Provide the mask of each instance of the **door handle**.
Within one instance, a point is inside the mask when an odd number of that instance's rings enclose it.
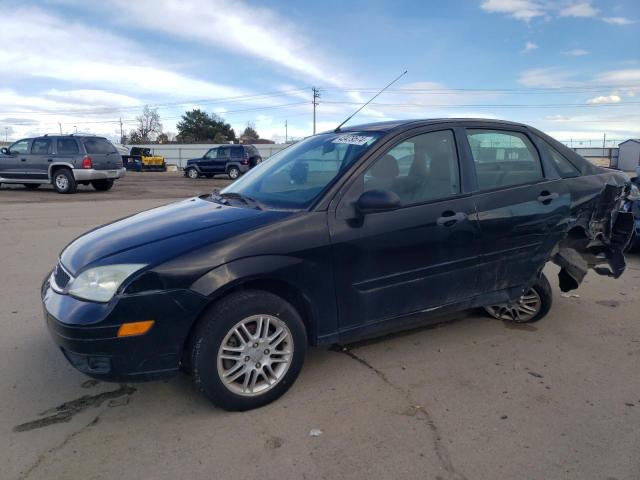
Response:
[[[450,227],[459,222],[467,219],[467,215],[463,212],[454,212],[449,210],[442,213],[442,216],[437,219],[436,222],[437,225],[440,226]]]
[[[542,193],[537,197],[538,202],[539,202],[545,205],[549,205],[553,200],[559,197],[559,194],[555,192],[552,193],[545,190],[545,191],[540,192]]]
[[[25,158],[21,158],[22,163],[23,162],[26,162],[27,159]]]
[[[47,159],[48,162],[52,162],[53,160],[54,159],[51,158]]]

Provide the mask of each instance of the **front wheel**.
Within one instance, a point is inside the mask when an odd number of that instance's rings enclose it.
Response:
[[[237,179],[240,175],[240,172],[238,168],[236,167],[230,167],[227,173],[228,173],[229,178],[233,180]]]
[[[199,175],[198,171],[194,168],[188,168],[186,172],[188,178],[192,179],[196,179],[200,176]]]
[[[552,294],[549,282],[545,275],[541,274],[534,285],[523,295],[519,298],[511,302],[484,307],[488,314],[497,319],[517,323],[533,323],[543,318],[550,310],[552,303]]]
[[[230,411],[243,411],[263,406],[277,399],[287,391],[296,379],[303,365],[307,344],[305,326],[296,309],[284,299],[268,292],[255,290],[233,293],[218,302],[206,312],[194,335],[191,350],[191,366],[195,386],[216,405]]]

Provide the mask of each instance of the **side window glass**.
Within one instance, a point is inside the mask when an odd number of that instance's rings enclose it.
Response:
[[[454,137],[451,130],[440,131],[422,134],[404,141],[394,147],[369,167],[364,176],[364,191],[379,189],[391,191],[398,194],[404,206],[452,196],[460,193],[459,169]]]
[[[51,141],[47,138],[38,138],[33,141],[31,149],[31,154],[38,154],[45,155],[50,152],[50,147]]]
[[[551,146],[545,143],[548,151],[558,171],[563,178],[567,178],[580,176],[580,171],[567,159]]]
[[[242,158],[243,156],[243,149],[241,148],[232,148],[231,151],[231,157],[234,158]]]
[[[75,154],[79,153],[79,148],[77,142],[73,139],[58,139],[57,142],[57,150],[56,150],[58,154]]]
[[[468,129],[467,134],[475,164],[479,188],[482,190],[533,183],[543,179],[543,173],[537,151],[527,136],[521,133],[495,130],[475,129]]]
[[[204,158],[211,159],[216,158],[218,154],[218,148],[212,148],[205,154]]]
[[[26,154],[28,151],[28,140],[21,140],[12,145],[9,149],[11,154]]]
[[[218,150],[218,158],[225,158],[230,156],[230,150],[232,150],[228,147],[220,147]]]

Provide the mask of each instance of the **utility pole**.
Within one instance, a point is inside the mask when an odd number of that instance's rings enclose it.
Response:
[[[120,130],[120,144],[124,144],[123,133],[123,123],[121,117],[119,118]]]
[[[62,135],[62,125],[59,121],[58,123],[59,127],[60,135]]]
[[[285,120],[285,144],[288,143],[288,129],[287,120]]]
[[[77,126],[74,125],[74,129],[76,136],[77,134]]]
[[[5,127],[5,142],[8,143],[8,127]]]
[[[313,94],[313,98],[312,102],[313,106],[313,133],[315,136],[316,132],[316,108],[318,104],[317,99],[320,98],[320,94],[319,90],[315,87],[312,88]]]

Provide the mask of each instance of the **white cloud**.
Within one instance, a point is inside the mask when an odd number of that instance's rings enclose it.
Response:
[[[527,70],[521,73],[518,79],[519,83],[528,87],[554,88],[571,86],[577,83],[571,80],[571,73],[565,70],[555,67],[551,67],[549,68],[537,68]]]
[[[156,0],[116,0],[108,4],[108,12],[117,12],[115,20],[139,29],[146,29],[160,31],[176,38],[191,40],[216,48],[220,48],[247,55],[276,64],[306,78],[336,84],[340,82],[338,70],[328,69],[329,62],[322,60],[316,45],[309,42],[307,36],[285,17],[278,16],[270,9],[249,4],[240,0],[192,0],[188,1]],[[139,18],[144,18],[145,22],[139,22]]]
[[[538,45],[532,42],[528,41],[526,41],[524,49],[520,52],[523,53],[528,53],[538,48]]]
[[[486,0],[481,3],[481,8],[487,12],[508,14],[514,18],[527,22],[536,17],[544,16],[546,13],[544,8],[539,2],[532,0]]]
[[[627,25],[637,23],[633,20],[629,19],[625,17],[606,17],[602,18],[602,20],[607,23],[617,25]]]
[[[640,87],[640,69],[623,69],[621,70],[606,71],[596,76],[596,81],[602,84],[610,85],[614,85]]]
[[[579,3],[573,4],[560,10],[559,15],[565,17],[578,17],[582,18],[589,17],[594,17],[598,14],[599,10],[595,8],[588,2]]]
[[[590,54],[590,52],[583,49],[571,49],[573,50],[562,51],[561,53],[562,55],[571,56],[585,56]]]
[[[621,101],[621,97],[619,95],[615,94],[610,94],[612,95],[602,96],[598,96],[591,98],[587,100],[587,104],[605,104],[618,103]]]

